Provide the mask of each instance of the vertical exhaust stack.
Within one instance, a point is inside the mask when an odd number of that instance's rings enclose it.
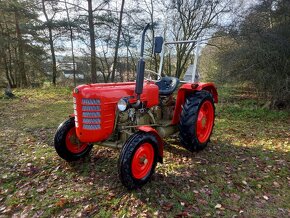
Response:
[[[144,51],[145,37],[146,31],[149,29],[150,25],[151,24],[147,24],[144,29],[142,34],[141,43],[141,47],[140,56],[137,67],[137,74],[136,83],[135,92],[137,95],[137,99],[140,100],[140,95],[142,94],[143,90],[144,75],[145,67],[145,63],[143,55],[144,55]]]

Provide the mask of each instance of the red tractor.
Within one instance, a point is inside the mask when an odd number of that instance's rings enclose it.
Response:
[[[149,26],[148,24],[143,31],[141,43],[141,56],[138,62],[136,82],[105,83],[81,85],[75,88],[73,92],[73,101],[74,113],[58,127],[54,140],[54,146],[59,156],[67,161],[74,161],[88,155],[94,144],[112,147],[121,149],[118,164],[119,176],[123,185],[129,189],[136,189],[146,184],[154,172],[157,162],[163,162],[164,138],[179,132],[180,141],[183,146],[190,151],[199,151],[206,147],[210,139],[214,124],[215,112],[214,103],[218,103],[218,97],[216,89],[213,83],[183,82],[174,77],[161,77],[162,63],[160,63],[160,70],[157,81],[149,79],[144,80],[145,62],[143,58],[145,33]],[[161,37],[156,37],[155,42],[155,53],[161,53],[162,46],[166,44]]]

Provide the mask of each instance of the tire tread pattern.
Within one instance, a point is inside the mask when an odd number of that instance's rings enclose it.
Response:
[[[71,153],[66,147],[66,136],[69,130],[75,126],[75,122],[73,117],[71,117],[59,125],[59,126],[55,134],[54,141],[54,146],[56,151],[60,157],[69,162],[71,161],[75,161],[79,159],[88,155],[91,150],[93,146],[92,144],[88,144],[87,148],[82,152],[78,154]]]
[[[155,169],[157,162],[157,154],[158,156],[157,148],[158,142],[153,134],[140,131],[134,134],[127,140],[122,149],[119,158],[118,165],[119,177],[123,185],[129,190],[140,188],[147,183],[150,179],[155,170]],[[144,178],[140,179],[135,179],[132,174],[131,165],[133,157],[135,152],[141,144],[146,143],[144,142],[148,142],[153,145],[154,151],[154,161],[152,167],[150,171]]]
[[[186,100],[181,113],[179,125],[178,124],[179,131],[179,135],[180,141],[183,147],[192,152],[197,151],[204,149],[207,145],[210,139],[210,135],[208,139],[205,143],[200,143],[197,138],[196,133],[196,124],[199,110],[202,104],[205,100],[209,100],[213,105],[215,111],[214,103],[213,101],[213,97],[210,92],[204,91],[198,91],[186,97]]]

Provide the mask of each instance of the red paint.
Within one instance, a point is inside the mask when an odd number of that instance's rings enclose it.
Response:
[[[70,129],[66,136],[65,142],[66,140],[66,146],[68,150],[72,153],[76,154],[80,153],[84,151],[88,145],[87,143],[83,143],[77,144],[75,143],[77,139],[76,135],[76,131],[75,127],[74,127]]]
[[[162,159],[163,155],[164,140],[163,142],[163,140],[155,129],[149,126],[141,126],[137,128],[138,130],[143,131],[148,133],[152,133],[156,138],[158,142],[158,149],[159,155]]]
[[[132,173],[133,177],[137,179],[141,179],[145,177],[151,170],[154,160],[154,150],[153,146],[149,143],[143,143],[145,144],[141,144],[134,154],[131,165]]]
[[[213,127],[214,119],[214,109],[212,103],[208,100],[207,100],[203,102],[200,108],[198,113],[198,117],[196,125],[197,138],[200,143],[205,143],[208,139],[209,138]]]
[[[191,83],[186,83],[188,84],[183,84],[179,89],[177,94],[176,107],[175,105],[174,115],[171,123],[173,124],[171,125],[177,125],[179,121],[182,108],[181,106],[184,105],[186,96],[191,93],[193,93],[196,91],[198,91],[205,90],[209,92],[213,95],[214,101],[216,104],[218,101],[218,94],[215,85],[212,83],[195,83],[194,85]]]
[[[123,83],[101,83],[97,84],[81,85],[77,87],[78,92],[73,94],[76,100],[76,108],[77,114],[78,126],[76,130],[77,135],[80,141],[85,142],[96,142],[103,141],[109,138],[113,131],[114,127],[115,119],[115,115],[117,108],[117,103],[121,98],[126,97],[135,96],[135,82],[127,82]],[[89,130],[83,128],[84,126],[83,119],[89,117],[83,117],[82,104],[82,98],[91,99],[99,99],[101,103],[92,106],[100,106],[100,108],[92,111],[95,112],[99,112],[101,116],[95,116],[94,119],[100,119],[100,129]],[[158,86],[151,82],[144,82],[143,94],[141,96],[141,101],[147,105],[148,108],[159,104]]]

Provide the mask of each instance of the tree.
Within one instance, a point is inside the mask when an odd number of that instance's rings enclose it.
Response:
[[[44,25],[47,27],[49,35],[48,38],[49,43],[50,47],[52,62],[52,79],[53,85],[56,85],[57,67],[56,69],[56,59],[55,52],[53,35],[52,30],[53,32],[53,24],[54,26],[53,20],[57,12],[56,8],[55,7],[55,2],[51,0],[50,1],[42,0],[41,0],[42,6],[42,10],[46,20],[46,22]],[[50,18],[48,15],[46,6],[46,2],[50,3],[51,5],[52,11],[52,15]]]
[[[262,0],[256,5],[249,9],[245,17],[237,27],[226,32],[223,37],[227,37],[228,41],[232,41],[231,46],[227,46],[219,53],[218,58],[219,62],[228,81],[237,81],[249,84],[257,90],[261,97],[271,100],[272,106],[281,101],[290,102],[290,89],[289,85],[290,69],[290,32],[289,28],[290,24],[290,5],[289,1],[283,0]]]
[[[69,35],[71,47],[72,60],[73,64],[73,76],[74,86],[76,86],[76,65],[75,61],[74,48],[73,33],[73,29],[70,17],[69,9],[68,7],[67,0],[64,0],[65,4],[66,13],[67,17],[67,26],[69,30]]]
[[[172,27],[168,29],[173,35],[174,40],[178,41],[181,40],[189,40],[191,39],[196,40],[202,37],[210,36],[215,30],[219,24],[218,19],[221,16],[230,11],[229,6],[231,2],[230,0],[215,1],[209,0],[200,0],[196,1],[186,0],[176,0],[178,1],[173,1],[169,4],[167,4],[167,9]],[[192,52],[194,48],[194,44],[177,44],[176,47],[176,69],[175,76],[179,78],[185,70],[190,60]]]
[[[36,74],[41,71],[40,67],[42,58],[44,54],[43,48],[40,46],[42,39],[34,28],[38,23],[38,17],[36,12],[37,8],[33,7],[36,3],[32,0],[20,1],[12,0],[14,1],[0,1],[0,39],[1,43],[0,50],[0,73],[2,65],[5,72],[6,79],[10,87],[26,87],[38,78],[33,78],[31,74]]]
[[[88,2],[88,13],[89,29],[90,41],[91,59],[91,78],[93,83],[97,82],[96,69],[96,54],[95,37],[95,27],[93,19],[93,15],[92,0],[87,0]]]
[[[117,39],[115,49],[114,59],[112,72],[112,76],[111,81],[114,82],[115,76],[115,71],[117,66],[118,56],[118,52],[120,40],[121,34],[122,24],[122,20],[124,8],[125,0],[122,0],[120,12],[120,15],[118,27]]]

